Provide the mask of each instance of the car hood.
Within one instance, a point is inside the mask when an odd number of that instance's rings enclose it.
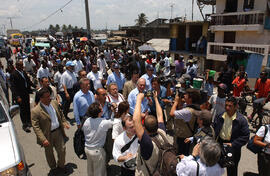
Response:
[[[19,151],[18,147],[14,147],[19,145],[16,144],[16,138],[15,133],[12,133],[14,130],[12,126],[11,122],[5,122],[7,123],[2,123],[0,128],[0,132],[1,140],[0,138],[1,143],[0,148],[0,172],[16,165],[18,162],[19,157],[18,156]]]

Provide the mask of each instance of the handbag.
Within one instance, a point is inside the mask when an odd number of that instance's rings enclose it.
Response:
[[[262,151],[263,147],[259,146],[255,144],[254,145],[254,141],[255,135],[248,141],[247,148],[247,149],[254,153],[255,154],[260,153]],[[268,129],[267,125],[265,125],[265,131],[264,136],[262,141],[264,141],[265,137],[267,133]]]

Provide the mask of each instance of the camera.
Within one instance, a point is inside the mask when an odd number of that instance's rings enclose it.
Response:
[[[150,90],[146,91],[144,93],[145,98],[146,97],[153,97],[153,92]]]

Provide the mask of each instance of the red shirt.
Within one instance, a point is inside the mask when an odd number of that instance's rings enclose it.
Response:
[[[239,76],[237,77],[233,80],[232,84],[234,84],[237,86],[234,86],[233,91],[233,96],[235,97],[239,97],[241,92],[242,92],[246,82],[245,78],[242,78],[242,80]]]
[[[261,79],[258,79],[255,85],[255,90],[258,90],[258,93],[257,98],[265,98],[267,97],[270,90],[270,79],[268,79],[264,82],[261,82]]]

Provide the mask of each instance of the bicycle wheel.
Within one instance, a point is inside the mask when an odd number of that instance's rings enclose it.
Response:
[[[253,123],[253,127],[257,130],[262,126],[269,124],[270,124],[270,117],[268,113],[264,113],[260,116],[257,116],[254,121]]]

